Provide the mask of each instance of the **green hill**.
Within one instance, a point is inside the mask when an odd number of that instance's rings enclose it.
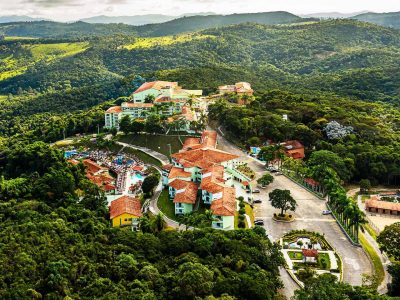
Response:
[[[398,68],[400,60],[400,32],[396,30],[351,20],[333,20],[312,23],[272,26],[248,23],[204,30],[195,34],[185,34],[172,36],[140,38],[123,35],[116,35],[89,39],[84,45],[78,40],[74,43],[70,42],[68,46],[80,51],[65,53],[61,52],[48,59],[35,60],[30,49],[31,45],[43,51],[61,44],[46,40],[4,42],[2,55],[6,59],[3,63],[3,72],[0,76],[0,93],[16,93],[19,88],[26,90],[30,88],[43,92],[49,88],[59,89],[63,82],[74,88],[112,81],[132,74],[165,73],[182,74],[181,78],[175,76],[178,81],[193,81],[187,70],[203,72],[204,68],[219,70],[240,69],[240,73],[252,74],[247,80],[260,88],[267,82],[274,82],[274,86],[280,86],[300,89],[314,89],[314,83],[319,82],[315,88],[343,95],[356,95],[363,94],[362,98],[374,101],[398,96],[397,89],[399,82],[391,73]],[[204,80],[200,78],[196,80],[198,87],[205,87],[208,91],[225,82],[229,82],[238,77],[227,73],[222,77],[216,70],[214,78]],[[354,90],[336,88],[334,83],[343,81]],[[15,69],[7,60],[25,61],[25,65],[15,64]],[[366,90],[362,83],[367,82],[370,89]],[[350,74],[357,74],[355,83]],[[380,80],[369,79],[375,74]]]
[[[378,25],[400,29],[400,12],[391,12],[389,13],[366,13],[357,15],[352,17],[352,19],[360,20],[361,21],[373,23]]]
[[[158,36],[171,35],[186,32],[196,31],[209,28],[212,28],[249,22],[268,25],[285,24],[302,22],[315,20],[317,19],[305,19],[287,12],[280,12],[251,13],[245,14],[219,15],[198,16],[184,17],[160,24],[156,24],[146,25],[138,28],[139,34],[143,36]]]

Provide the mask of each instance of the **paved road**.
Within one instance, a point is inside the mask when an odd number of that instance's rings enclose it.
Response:
[[[372,272],[372,267],[370,262],[363,249],[352,245],[331,216],[324,216],[320,213],[326,208],[325,202],[306,190],[282,175],[283,176],[275,176],[274,182],[265,189],[262,189],[260,194],[253,194],[254,199],[260,199],[264,202],[255,205],[254,211],[256,219],[263,219],[267,233],[271,236],[273,240],[277,240],[286,233],[292,230],[303,229],[319,232],[324,234],[326,238],[336,250],[338,254],[342,257],[344,266],[344,281],[354,285],[362,285],[362,274]],[[291,223],[279,223],[272,220],[272,214],[278,211],[272,207],[268,200],[268,193],[277,188],[284,189],[289,189],[297,202],[298,206],[295,215],[297,220]],[[218,148],[240,156],[242,160],[247,162],[249,166],[255,171],[258,178],[266,172],[264,166],[259,162],[249,157],[238,148],[219,135],[218,138]],[[286,272],[281,272],[282,278],[285,285],[284,294],[288,297],[292,296],[296,287],[294,283]]]

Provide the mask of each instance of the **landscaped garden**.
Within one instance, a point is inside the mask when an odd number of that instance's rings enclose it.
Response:
[[[341,266],[341,262],[338,256],[330,245],[321,234],[302,230],[292,231],[282,237],[280,241],[282,248],[282,252],[286,261],[287,269],[291,276],[297,279],[301,285],[304,281],[316,276],[326,273],[330,273],[336,275],[340,280]]]
[[[247,177],[251,179],[254,179],[255,177],[255,172],[249,167],[245,164],[244,164],[236,167],[236,168],[239,172],[243,174]]]

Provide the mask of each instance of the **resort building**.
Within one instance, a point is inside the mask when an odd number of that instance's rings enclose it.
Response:
[[[112,226],[115,227],[128,226],[132,226],[142,214],[141,213],[141,204],[139,198],[134,198],[127,196],[123,196],[113,201],[112,201],[109,209],[110,213],[110,219],[112,222]]]
[[[115,106],[108,109],[105,113],[105,128],[119,128],[119,123],[122,117],[127,115],[134,119],[144,119],[149,113],[153,112],[165,116],[179,116],[188,121],[194,116],[189,107],[185,107],[188,100],[193,97],[197,97],[202,95],[202,90],[186,90],[179,86],[177,82],[155,81],[153,82],[147,82],[141,85],[131,96],[131,101],[122,103],[121,106]]]
[[[285,153],[288,157],[292,157],[294,159],[302,159],[305,157],[305,153],[303,144],[297,140],[290,140],[282,143],[280,144],[284,147],[284,151]]]
[[[163,186],[168,187],[170,199],[175,203],[175,214],[184,214],[192,212],[199,204],[209,206],[213,213],[214,219],[212,224],[213,228],[228,229],[234,229],[234,218],[236,210],[236,197],[235,188],[227,184],[228,179],[231,179],[233,173],[238,171],[234,168],[242,163],[238,161],[238,156],[216,149],[217,135],[215,131],[204,131],[201,138],[187,138],[184,143],[182,148],[179,152],[172,155],[172,163],[162,167]],[[248,180],[242,175],[242,181]]]
[[[109,172],[109,168],[101,166],[90,159],[85,159],[81,161],[85,167],[86,171],[86,177],[104,191],[106,195],[112,195],[116,193],[115,177],[111,176]],[[74,165],[76,165],[80,163],[77,159],[69,159],[68,162]]]
[[[254,91],[252,89],[250,84],[246,82],[237,82],[239,83],[235,83],[235,85],[227,85],[219,86],[218,89],[219,93],[222,94],[234,93],[240,96],[246,95],[249,96],[253,96]]]
[[[393,202],[381,200],[378,196],[372,196],[371,198],[365,201],[365,207],[366,211],[371,212],[382,214],[396,215],[400,215],[400,203]]]

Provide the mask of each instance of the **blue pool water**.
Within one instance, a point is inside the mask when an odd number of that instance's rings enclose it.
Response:
[[[134,173],[136,174],[131,175],[131,182],[132,184],[136,184],[138,181],[142,181],[143,182],[144,178],[141,174],[137,173]]]

